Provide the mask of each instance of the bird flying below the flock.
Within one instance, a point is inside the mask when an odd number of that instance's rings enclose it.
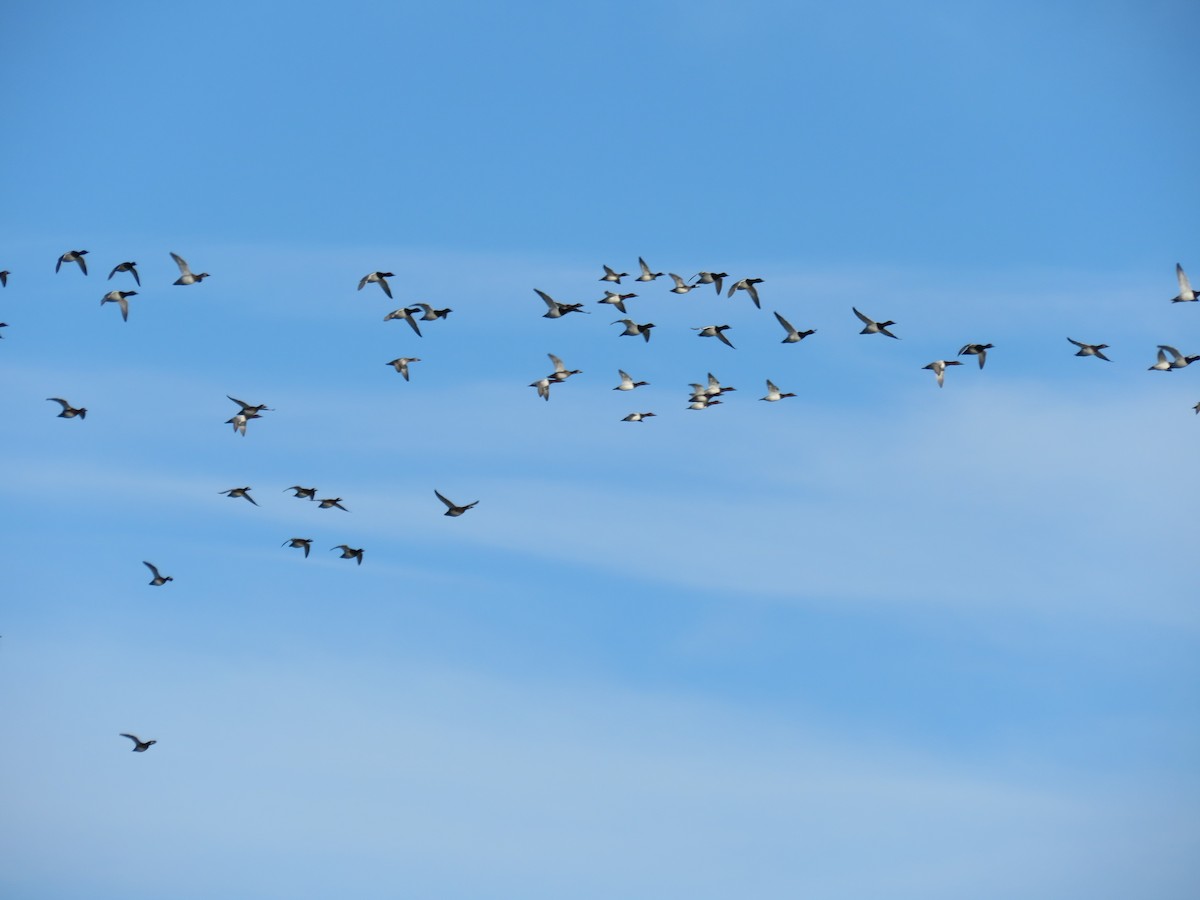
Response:
[[[90,251],[84,250],[70,250],[63,254],[59,257],[56,265],[56,273],[59,271],[64,263],[77,263],[85,276],[88,274],[86,262],[83,257]]]
[[[1179,288],[1179,292],[1175,297],[1171,298],[1171,302],[1196,302],[1198,298],[1196,293],[1191,286],[1188,278],[1181,265],[1177,263],[1176,268],[1176,272]]]
[[[652,412],[643,412],[639,413],[632,413],[623,418],[621,421],[626,422],[641,422],[650,417],[654,417],[656,414]]]
[[[246,433],[247,424],[250,419],[261,418],[258,414],[248,415],[244,413],[236,413],[231,419],[226,420],[225,424],[230,424],[235,433],[239,433],[244,437]]]
[[[552,383],[551,378],[545,377],[528,385],[537,389],[537,393],[539,397],[547,401],[550,399],[550,387]]]
[[[731,326],[727,325],[713,325],[701,327],[693,327],[691,330],[697,331],[699,337],[715,337],[731,348],[736,349],[724,334]]]
[[[1106,344],[1086,344],[1067,337],[1067,340],[1080,349],[1074,355],[1081,357],[1093,356],[1106,361],[1111,361],[1108,357],[1103,354],[1102,350],[1106,349],[1110,346]]]
[[[955,360],[937,360],[923,367],[934,372],[939,388],[944,387],[944,374],[948,366],[955,366],[962,365],[961,361]]]
[[[629,391],[641,386],[647,386],[649,383],[642,381],[634,381],[628,373],[619,369],[620,384],[612,389],[614,390]]]
[[[340,549],[342,553],[340,558],[345,559],[349,559],[353,558],[357,559],[357,564],[361,566],[363,558],[363,548],[354,549],[345,544],[341,544],[329,549],[334,550]]]
[[[605,290],[605,297],[597,302],[603,304],[610,304],[623,313],[628,312],[623,301],[639,296],[635,293],[621,294]]]
[[[111,280],[116,273],[121,272],[129,272],[134,278],[136,283],[140,288],[140,277],[136,267],[138,263],[131,261],[127,261],[118,264],[111,270],[107,280]]]
[[[986,344],[970,343],[965,345],[959,350],[957,355],[975,355],[977,359],[979,368],[982,369],[984,366],[988,349],[993,349],[993,344],[990,343]]]
[[[252,489],[248,486],[230,489],[219,493],[227,496],[232,499],[241,497],[245,499],[254,505],[258,505],[254,499],[247,493]]]
[[[106,303],[112,302],[118,304],[124,322],[128,320],[128,297],[134,296],[139,292],[135,291],[121,292],[123,291],[112,291],[103,296],[101,303],[101,307]]]
[[[435,494],[442,503],[446,505],[447,509],[444,515],[450,517],[457,517],[462,515],[467,511],[477,505],[479,501],[475,501],[466,505],[460,506],[455,504],[435,489]]]
[[[152,581],[147,584],[153,586],[161,586],[168,582],[173,580],[173,576],[163,576],[155,565],[147,561],[143,561],[143,564],[149,569],[152,574]]]
[[[650,330],[655,327],[654,323],[639,324],[635,323],[630,319],[620,319],[609,324],[616,324],[621,323],[625,325],[625,329],[620,336],[643,336],[647,343],[650,339]]]
[[[860,334],[883,334],[894,339],[900,339],[894,334],[887,327],[896,324],[893,320],[889,320],[882,322],[877,322],[871,319],[852,306],[853,313],[863,322],[865,326],[860,332]]]
[[[315,487],[311,488],[307,488],[297,485],[295,485],[284,489],[284,492],[290,491],[294,492],[293,497],[301,499],[307,499],[311,501],[317,500],[315,496],[317,490]]]
[[[367,284],[372,283],[378,284],[389,299],[393,299],[393,295],[389,285],[386,279],[389,277],[394,277],[394,273],[388,272],[376,271],[363,276],[358,283],[358,290],[361,291]]]
[[[412,358],[403,357],[394,359],[386,364],[394,368],[397,373],[401,374],[405,381],[409,381],[409,366],[411,363],[420,362],[421,358]]]
[[[617,273],[611,268],[606,265],[602,265],[606,274],[599,279],[601,281],[619,284],[622,277],[628,277],[628,273]]]
[[[764,279],[758,278],[747,278],[739,281],[732,285],[727,293],[727,297],[732,298],[735,292],[740,291],[746,291],[757,308],[761,308],[760,300],[756,286],[758,284],[763,283]]]
[[[639,264],[641,273],[635,280],[642,282],[650,282],[665,274],[661,272],[652,273],[649,267],[646,263],[643,258],[639,257]]]
[[[549,310],[542,316],[546,318],[559,318],[569,313],[574,312],[587,313],[582,308],[584,303],[561,303],[556,301],[544,292],[538,289],[533,289],[545,303]]]
[[[143,741],[138,736],[127,733],[121,733],[119,736],[127,738],[134,742],[134,746],[131,752],[145,752],[151,746],[158,742],[155,740]]]
[[[773,402],[789,397],[795,397],[796,393],[781,393],[779,389],[770,379],[766,380],[767,391],[767,395],[759,399],[764,401]]]
[[[56,402],[61,405],[62,410],[58,415],[58,417],[70,419],[78,416],[81,420],[86,418],[87,408],[76,408],[71,406],[65,399],[59,398],[47,398],[47,402]]]
[[[308,558],[310,552],[312,540],[311,538],[293,538],[284,542],[283,546],[288,546],[292,548],[303,549],[305,558]]]
[[[811,334],[815,333],[815,329],[803,331],[799,331],[792,326],[779,312],[775,311],[774,316],[787,333],[781,343],[798,343]]]
[[[412,329],[418,336],[422,336],[417,320],[413,316],[415,313],[420,311],[420,307],[405,307],[391,311],[384,317],[383,321],[398,320],[403,320],[407,322]]]
[[[190,269],[187,262],[180,256],[173,252],[169,253],[179,268],[180,276],[174,283],[174,285],[190,285],[202,282],[206,277],[212,277],[206,271],[199,274],[193,274]]]
[[[713,284],[717,295],[721,294],[723,279],[728,277],[728,273],[722,272],[711,272],[701,271],[693,278],[697,279],[696,285]]]

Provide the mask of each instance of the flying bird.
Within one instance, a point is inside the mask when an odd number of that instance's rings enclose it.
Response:
[[[774,316],[787,333],[786,337],[780,342],[785,343],[796,343],[801,341],[808,336],[815,333],[815,329],[808,330],[800,332],[796,329],[779,313],[775,310]]]
[[[62,407],[62,411],[58,414],[58,417],[71,419],[77,416],[82,419],[86,418],[87,408],[74,408],[65,400],[61,398],[47,398],[47,401],[59,403]]]
[[[1100,344],[1096,345],[1079,342],[1067,337],[1068,341],[1079,348],[1078,352],[1073,355],[1080,357],[1094,356],[1106,361],[1112,361],[1107,357],[1101,351],[1109,347],[1107,344]]]
[[[618,369],[621,383],[612,390],[629,391],[641,386],[647,386],[649,383],[642,381],[634,381],[626,371]]]
[[[235,433],[239,433],[244,437],[246,433],[247,424],[250,419],[262,417],[256,414],[248,415],[244,413],[239,413],[234,415],[231,419],[226,420],[225,424],[231,424]]]
[[[1185,368],[1193,362],[1200,360],[1200,355],[1186,356],[1171,346],[1165,345],[1158,345],[1157,362],[1149,368],[1153,370],[1168,370]],[[1168,361],[1166,357],[1168,353],[1174,358]]]
[[[84,250],[71,250],[61,255],[58,259],[56,266],[56,274],[64,263],[77,263],[85,276],[88,274],[86,262],[83,257],[90,251]]]
[[[728,277],[728,273],[720,272],[717,273],[701,271],[694,278],[698,279],[697,285],[704,284],[713,284],[717,295],[721,294],[723,278]]]
[[[308,558],[311,547],[312,539],[300,538],[293,538],[284,542],[283,546],[289,546],[292,548],[303,549],[305,558]]]
[[[394,273],[377,271],[367,274],[361,278],[357,288],[360,292],[368,283],[377,283],[382,289],[389,299],[393,298],[391,290],[386,278],[394,276]]]
[[[101,302],[101,306],[110,302],[117,303],[120,309],[123,321],[127,321],[128,317],[128,297],[136,295],[138,291],[130,291],[126,292],[118,291],[112,291],[103,296]]]
[[[247,493],[252,489],[248,486],[244,487],[231,489],[218,493],[226,495],[231,499],[238,498],[243,498],[250,502],[254,505],[258,505],[254,499]]]
[[[796,393],[781,393],[776,385],[768,379],[766,383],[768,394],[760,399],[764,401],[773,402],[789,397],[795,397]]]
[[[450,517],[457,517],[462,515],[467,511],[477,505],[479,501],[475,501],[469,504],[462,506],[456,505],[435,489],[435,495],[448,507],[444,515]]]
[[[1171,302],[1196,302],[1198,298],[1196,293],[1191,286],[1187,276],[1180,264],[1177,263],[1176,268],[1177,279],[1179,286],[1179,293],[1175,297],[1171,298]]]
[[[147,561],[143,561],[143,564],[149,569],[153,576],[152,581],[147,584],[153,586],[161,586],[170,581],[174,581],[172,576],[163,576],[155,565]]]
[[[429,303],[417,302],[416,306],[425,311],[421,318],[422,321],[434,321],[438,319],[445,319],[453,311],[451,308],[439,309],[434,309]]]
[[[760,299],[757,290],[756,285],[765,281],[760,278],[747,278],[739,281],[732,285],[727,293],[727,297],[731,298],[736,291],[742,290],[747,291],[754,304],[757,308],[761,308]]]
[[[391,311],[385,316],[383,321],[388,321],[397,319],[406,321],[418,336],[422,336],[417,320],[413,318],[413,314],[420,311],[420,307],[406,307]]]
[[[611,268],[606,265],[602,265],[606,274],[599,279],[601,281],[615,283],[619,284],[622,277],[627,277],[629,273],[617,273]]]
[[[716,397],[723,393],[738,390],[734,387],[730,386],[722,386],[717,378],[711,373],[707,373],[707,387],[703,388],[703,393],[708,397]]]
[[[660,272],[656,273],[652,273],[649,267],[641,257],[638,258],[639,265],[642,273],[634,280],[641,282],[651,282],[665,273]]]
[[[672,273],[668,273],[670,278],[674,281],[675,285],[671,290],[672,293],[681,294],[686,294],[699,285],[688,285],[679,275]]]
[[[341,544],[329,549],[333,550],[338,549],[342,550],[342,554],[340,558],[345,559],[349,559],[353,558],[357,559],[357,564],[361,566],[364,552],[362,548],[354,549],[345,544]]]
[[[609,324],[624,323],[625,329],[620,336],[643,336],[647,343],[650,339],[650,330],[655,327],[654,323],[638,324],[629,319],[620,319]]]
[[[397,373],[401,374],[405,381],[409,381],[409,364],[421,361],[421,358],[410,358],[400,357],[385,364],[393,367]]]
[[[0,270],[0,287],[6,287],[8,278],[11,273],[9,270]]]
[[[582,309],[584,303],[561,303],[556,301],[544,292],[538,289],[534,289],[548,307],[548,312],[542,315],[546,318],[559,318],[571,312],[578,312],[588,314],[587,311]]]
[[[697,331],[699,337],[715,337],[731,348],[736,349],[728,339],[723,332],[732,326],[727,325],[712,325],[699,328],[693,327],[691,330]]]
[[[657,415],[652,412],[644,412],[642,413],[632,413],[623,418],[621,421],[626,422],[641,422],[650,417]]]
[[[251,417],[260,417],[259,414],[265,411],[274,411],[262,404],[258,405],[252,405],[231,396],[227,394],[227,398],[241,407],[241,414]]]
[[[135,743],[132,752],[145,752],[151,746],[158,742],[155,740],[143,741],[135,735],[126,733],[122,733],[118,736],[127,737]]]
[[[628,312],[623,301],[639,296],[635,293],[622,294],[609,291],[605,291],[605,297],[597,302],[603,304],[610,304],[623,313]]]
[[[342,498],[326,498],[317,500],[320,509],[324,509],[336,507],[344,511],[348,511],[340,502]]]
[[[888,326],[896,324],[893,320],[889,320],[882,322],[876,322],[865,315],[852,306],[853,313],[866,325],[859,334],[874,334],[879,333],[895,339],[900,339],[888,330]]]
[[[301,499],[307,499],[311,501],[315,500],[316,488],[306,488],[296,485],[284,489],[284,492],[290,491],[294,492],[293,497]]]
[[[127,272],[133,275],[136,283],[140,288],[140,277],[136,268],[137,262],[128,261],[120,263],[113,268],[108,277],[110,281],[117,272]]]
[[[176,253],[170,252],[171,256],[179,268],[180,276],[174,283],[174,285],[190,285],[202,282],[205,278],[210,277],[209,273],[204,272],[197,275],[192,273],[186,261]]]
[[[948,361],[944,360],[937,360],[923,367],[923,369],[927,369],[933,371],[936,377],[939,388],[944,387],[944,374],[948,366],[955,366],[962,365],[961,361],[955,360]]]
[[[547,354],[555,368],[554,372],[546,377],[552,382],[559,383],[566,381],[571,376],[577,374],[582,374],[582,370],[567,370],[561,359],[552,353]]]
[[[990,343],[986,344],[970,343],[965,345],[959,350],[957,355],[975,355],[978,361],[978,365],[981,370],[984,366],[987,352],[986,351],[994,346]]]
[[[552,382],[550,378],[547,377],[529,384],[529,386],[537,389],[537,393],[539,397],[547,401],[550,399],[550,386]]]

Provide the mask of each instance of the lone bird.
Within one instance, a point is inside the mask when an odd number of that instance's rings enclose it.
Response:
[[[927,369],[933,371],[936,377],[939,388],[944,387],[944,374],[948,366],[955,366],[962,365],[961,361],[955,360],[948,361],[944,360],[937,360],[923,367],[923,369]]]
[[[435,495],[448,507],[444,515],[450,517],[457,517],[462,515],[467,511],[477,505],[479,501],[475,501],[467,505],[461,506],[455,504],[435,489]]]
[[[723,332],[732,326],[726,325],[712,325],[699,328],[693,327],[691,330],[697,331],[699,337],[715,337],[732,349],[736,349],[724,334]]]
[[[387,277],[394,277],[394,273],[377,271],[367,274],[361,278],[357,288],[360,292],[368,283],[378,283],[388,298],[392,300],[393,296],[390,287],[386,280]]]
[[[128,738],[133,741],[135,745],[131,752],[145,752],[151,746],[158,742],[155,740],[143,741],[135,735],[122,732],[119,736]]]
[[[801,341],[808,336],[815,333],[815,329],[803,331],[799,331],[792,326],[781,314],[776,311],[774,315],[777,320],[787,333],[786,337],[780,342],[785,343],[796,343]]]
[[[152,580],[148,585],[155,586],[161,586],[170,581],[174,581],[172,576],[163,576],[155,565],[147,561],[143,561],[143,564],[149,569],[153,576]]]
[[[992,343],[985,344],[971,343],[963,346],[959,351],[957,355],[975,355],[978,361],[978,365],[981,370],[984,366],[986,357],[986,351],[993,348]]]
[[[174,283],[174,285],[190,285],[202,282],[205,278],[210,277],[209,273],[204,272],[197,275],[192,273],[186,261],[176,253],[170,252],[171,256],[177,265],[180,271],[180,276]]]
[[[393,367],[397,373],[401,374],[405,381],[409,381],[409,364],[421,361],[421,358],[408,358],[400,357],[385,364]]]
[[[254,499],[249,496],[250,486],[226,490],[218,493],[226,495],[231,499],[238,498],[243,498],[250,502],[254,505],[258,505]]]
[[[731,298],[736,291],[742,290],[747,291],[756,308],[761,308],[760,300],[757,290],[756,285],[765,281],[760,278],[747,278],[739,281],[732,285],[727,293],[727,297]]]
[[[112,302],[117,303],[120,309],[123,321],[127,321],[128,317],[128,304],[127,297],[134,296],[139,292],[135,291],[124,292],[115,290],[106,294],[101,301],[101,307],[106,303]]]
[[[284,542],[283,546],[289,546],[292,548],[302,548],[306,559],[309,555],[313,539],[299,538],[293,538]]]
[[[852,306],[853,313],[866,325],[859,334],[883,334],[894,339],[899,339],[897,336],[888,330],[888,326],[896,324],[893,320],[889,320],[882,322],[877,322],[871,319]]]
[[[1068,341],[1079,348],[1078,352],[1073,355],[1080,357],[1094,356],[1106,361],[1112,361],[1107,357],[1101,351],[1109,347],[1107,344],[1101,344],[1095,345],[1079,342],[1067,337]]]
[[[641,422],[650,417],[654,417],[656,414],[652,412],[644,412],[640,413],[632,413],[623,418],[621,421],[626,422]]]
[[[643,336],[647,343],[650,339],[650,330],[655,327],[654,323],[639,324],[635,323],[630,319],[620,319],[609,324],[616,324],[621,323],[625,325],[625,329],[620,336]]]
[[[140,288],[140,277],[136,267],[138,263],[130,261],[120,263],[113,268],[108,277],[110,281],[117,272],[128,272],[133,275],[136,283]]]
[[[311,501],[316,500],[315,495],[317,491],[316,487],[310,488],[305,488],[297,485],[284,489],[284,492],[289,491],[294,491],[294,497],[301,499],[307,498]]]
[[[361,566],[364,552],[362,548],[356,549],[352,548],[345,544],[341,544],[329,549],[334,550],[339,549],[343,552],[340,558],[345,559],[349,559],[353,558],[357,559],[357,564]]]
[[[62,407],[62,411],[58,414],[58,417],[65,418],[73,418],[77,416],[82,419],[86,418],[87,408],[74,408],[65,400],[61,398],[47,398],[47,401],[59,403]]]
[[[1172,298],[1170,302],[1196,302],[1198,298],[1196,293],[1191,286],[1187,276],[1181,266],[1177,262],[1176,269],[1177,280],[1179,285],[1179,294]]]
[[[64,263],[77,263],[85,276],[88,274],[86,262],[83,257],[90,251],[84,250],[71,250],[61,255],[58,259],[56,266],[56,274]]]

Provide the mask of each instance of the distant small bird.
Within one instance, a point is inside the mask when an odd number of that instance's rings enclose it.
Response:
[[[609,324],[616,324],[621,323],[625,325],[625,329],[620,336],[643,336],[647,343],[650,339],[650,330],[655,327],[654,323],[638,324],[629,319],[620,319]]]
[[[283,546],[289,546],[293,548],[303,549],[305,558],[308,558],[311,547],[312,539],[300,538],[293,538],[284,542]]]
[[[90,251],[84,250],[70,250],[60,256],[56,265],[56,274],[64,263],[77,263],[85,276],[88,274],[86,262],[83,257]]]
[[[622,277],[627,277],[629,273],[617,273],[611,268],[606,265],[602,266],[606,274],[598,280],[619,284]]]
[[[687,408],[693,410],[697,410],[706,409],[714,405],[718,405],[723,402],[718,399],[714,399],[703,397],[701,398],[693,398]]]
[[[871,319],[852,306],[853,313],[866,325],[859,334],[874,334],[879,333],[895,339],[900,339],[888,330],[888,326],[896,324],[893,320],[889,320],[882,322],[877,322]]]
[[[343,552],[340,558],[347,559],[353,558],[357,559],[357,564],[361,566],[364,552],[362,548],[354,549],[344,544],[329,548],[332,550],[339,549]]]
[[[239,413],[234,415],[231,419],[226,420],[225,424],[231,424],[235,433],[239,433],[244,437],[246,433],[246,429],[248,421],[253,418],[261,418],[258,414],[248,415],[243,413]]]
[[[538,289],[533,289],[545,303],[548,308],[548,312],[542,315],[546,318],[559,318],[571,312],[589,313],[582,309],[584,303],[561,303],[556,301],[544,292]]]
[[[551,378],[547,377],[529,384],[529,386],[537,389],[537,393],[539,397],[547,401],[550,399],[550,386],[552,383]]]
[[[762,278],[747,278],[739,281],[732,285],[727,293],[727,297],[732,297],[736,291],[742,290],[747,291],[754,304],[757,308],[761,308],[760,299],[757,290],[756,285],[764,282]]]
[[[258,405],[252,405],[231,396],[227,394],[227,398],[241,407],[241,414],[245,415],[252,418],[260,417],[259,414],[265,411],[274,411],[262,404]]]
[[[163,576],[155,565],[147,561],[142,562],[150,571],[153,577],[149,585],[154,586],[161,586],[170,581],[174,581],[172,576]]]
[[[613,390],[628,391],[641,386],[647,386],[649,383],[642,381],[634,381],[630,375],[621,369],[618,370],[621,382],[618,386],[614,387]]]
[[[559,383],[566,381],[571,375],[582,374],[582,370],[567,370],[561,359],[552,353],[547,354],[555,368],[554,372],[546,377],[552,382]]]
[[[204,278],[211,277],[208,273],[204,272],[197,275],[192,273],[186,261],[176,253],[170,252],[171,256],[179,268],[180,276],[174,283],[174,285],[190,285],[202,282]]]
[[[984,366],[986,357],[986,351],[993,348],[994,345],[990,343],[986,344],[971,343],[965,345],[959,350],[957,355],[975,355],[978,361],[978,365],[981,370]]]
[[[238,498],[244,498],[254,505],[258,505],[248,493],[251,489],[249,486],[231,489],[218,493],[226,495],[231,499]]]
[[[944,387],[944,374],[947,367],[962,365],[961,361],[955,360],[937,360],[923,367],[925,369],[933,371],[936,377],[939,388]]]
[[[128,317],[128,297],[136,295],[138,291],[130,291],[126,292],[118,291],[112,291],[103,296],[101,303],[101,307],[106,303],[112,302],[117,303],[120,309],[123,321],[127,321]]]
[[[774,402],[789,397],[795,397],[796,393],[781,393],[776,385],[768,379],[766,382],[768,394],[759,400]]]
[[[639,257],[639,265],[642,273],[634,280],[641,282],[651,282],[665,273],[660,272],[656,273],[652,273],[650,269],[643,259]]]
[[[439,309],[435,309],[429,304],[420,302],[415,305],[424,310],[424,314],[421,318],[422,321],[433,321],[439,319],[445,319],[453,311],[451,308]]]
[[[122,732],[119,736],[128,738],[134,742],[135,746],[131,752],[145,752],[151,746],[158,742],[155,740],[143,741],[135,735]]]
[[[420,307],[413,306],[397,309],[390,312],[384,317],[383,321],[397,320],[397,319],[406,321],[418,336],[422,336],[420,329],[413,314],[420,311]]]
[[[11,273],[9,270],[0,270],[0,287],[6,287],[8,278]]]
[[[707,373],[707,386],[703,389],[703,393],[709,397],[716,397],[723,393],[735,391],[738,389],[731,386],[722,386],[717,378],[711,373]]]
[[[672,293],[681,294],[686,294],[699,285],[688,285],[679,275],[672,273],[668,273],[669,277],[674,281],[675,285],[671,290]]]
[[[448,507],[444,515],[450,517],[457,517],[462,515],[467,511],[477,505],[479,501],[475,501],[467,505],[461,506],[455,504],[435,489],[435,495]]]
[[[386,278],[390,277],[394,277],[394,273],[377,271],[367,274],[361,278],[357,288],[360,292],[368,283],[377,283],[382,289],[389,299],[394,298]]]
[[[74,408],[65,400],[61,398],[47,398],[47,401],[59,403],[62,407],[62,411],[57,416],[70,419],[77,416],[82,419],[86,418],[87,408]]]
[[[344,511],[348,511],[340,502],[342,498],[327,498],[318,500],[320,510],[335,507]]]
[[[1179,294],[1172,298],[1170,302],[1196,302],[1198,298],[1196,293],[1191,286],[1187,276],[1181,266],[1177,262],[1176,269],[1177,280],[1179,285]]]
[[[786,337],[780,342],[785,343],[796,343],[801,341],[806,337],[816,332],[815,328],[801,332],[796,329],[779,313],[775,310],[774,316],[787,333]]]
[[[133,275],[136,283],[140,288],[140,277],[136,268],[137,262],[128,261],[120,263],[113,268],[108,277],[110,281],[117,272],[127,272]]]
[[[401,374],[405,381],[409,381],[409,364],[421,361],[421,358],[410,358],[400,357],[385,364],[393,367],[397,373]]]
[[[654,417],[656,414],[652,412],[645,412],[641,413],[632,413],[623,418],[621,421],[626,422],[641,422],[650,417]]]
[[[1100,351],[1109,347],[1107,344],[1101,344],[1095,345],[1079,342],[1067,337],[1068,341],[1080,349],[1075,355],[1081,357],[1094,356],[1106,361],[1112,361]]]
[[[609,291],[605,291],[605,298],[596,302],[603,304],[610,304],[623,313],[628,312],[623,301],[639,296],[635,293],[622,294]]]
[[[723,278],[728,277],[728,273],[722,272],[707,272],[701,271],[694,277],[698,279],[697,284],[713,284],[717,295],[721,294]]]
[[[712,325],[699,328],[693,327],[691,330],[697,331],[699,337],[715,337],[731,348],[736,349],[728,339],[723,332],[732,326],[727,325]]]
[[[1185,368],[1190,364],[1200,359],[1200,355],[1186,356],[1171,346],[1165,345],[1158,345],[1157,362],[1149,368],[1153,370],[1168,370]],[[1173,357],[1169,362],[1166,357],[1168,353]]]
[[[301,499],[307,499],[311,501],[316,499],[315,495],[317,491],[316,487],[310,488],[306,488],[296,485],[284,489],[284,492],[290,491],[294,492],[293,497]]]

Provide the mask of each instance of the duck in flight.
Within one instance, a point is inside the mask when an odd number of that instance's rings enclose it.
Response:
[[[756,308],[761,308],[760,301],[756,285],[760,283],[763,283],[764,279],[758,278],[747,278],[739,281],[732,285],[727,293],[727,297],[732,298],[735,292],[742,290],[746,291],[752,300]]]
[[[571,375],[582,374],[582,370],[568,370],[561,359],[552,353],[547,353],[554,367],[554,372],[547,376],[549,380],[555,383],[560,383],[566,381]]]
[[[728,277],[728,273],[720,272],[713,272],[701,271],[693,278],[697,279],[696,285],[713,284],[717,295],[721,294],[723,278]]]
[[[56,273],[58,273],[64,263],[77,263],[85,276],[88,274],[86,262],[83,257],[90,251],[84,250],[70,250],[63,254],[59,257],[56,265]]]
[[[300,538],[293,538],[284,542],[283,546],[288,546],[292,548],[303,549],[305,558],[308,558],[311,547],[312,539]]]
[[[1177,263],[1176,268],[1176,272],[1179,288],[1179,292],[1175,297],[1171,298],[1171,302],[1196,302],[1198,299],[1196,292],[1191,286],[1188,278],[1181,265]]]
[[[405,381],[409,381],[409,364],[421,361],[421,358],[408,358],[402,357],[394,359],[386,364],[394,368],[397,373],[401,374]]]
[[[241,498],[245,499],[254,505],[258,505],[254,499],[247,493],[252,489],[248,486],[226,490],[218,493],[228,496],[230,499]]]
[[[773,382],[768,379],[766,383],[768,394],[760,399],[761,401],[775,402],[788,397],[795,397],[796,393],[781,393],[779,389]]]
[[[977,359],[979,368],[983,369],[986,358],[986,350],[994,348],[991,343],[985,344],[971,343],[963,346],[959,351],[957,355],[975,355]]]
[[[124,292],[115,290],[105,294],[101,301],[101,306],[110,302],[117,303],[121,312],[123,321],[127,321],[128,317],[128,304],[127,297],[134,296],[139,292],[135,291]]]
[[[398,320],[402,320],[406,321],[418,336],[422,336],[417,320],[412,315],[420,311],[420,307],[413,306],[397,309],[390,312],[385,316],[383,321]]]
[[[1106,361],[1111,361],[1108,357],[1103,354],[1102,350],[1106,349],[1110,346],[1106,344],[1100,344],[1096,345],[1083,343],[1067,337],[1068,341],[1080,349],[1074,355],[1081,357],[1093,356]]]
[[[143,561],[143,564],[149,569],[152,574],[152,580],[148,585],[155,586],[161,586],[170,581],[174,581],[172,576],[163,576],[155,565],[147,561]]]
[[[616,324],[621,323],[625,325],[625,329],[620,336],[643,336],[647,343],[650,339],[650,330],[655,327],[654,323],[638,324],[629,319],[620,319],[609,324]]]
[[[853,313],[863,322],[865,326],[860,332],[860,334],[883,334],[894,339],[900,339],[894,334],[887,327],[896,324],[893,320],[889,320],[882,322],[877,322],[871,319],[852,306]]]
[[[641,282],[650,282],[665,274],[661,272],[656,273],[652,273],[643,258],[639,257],[639,265],[642,273],[634,280]]]
[[[134,278],[136,283],[140,288],[140,277],[136,267],[138,263],[130,261],[120,263],[113,268],[108,277],[110,281],[117,272],[129,272]]]
[[[119,736],[125,737],[133,741],[135,745],[131,752],[145,752],[151,746],[157,743],[157,740],[142,741],[138,736],[127,733],[121,733]]]
[[[629,273],[617,273],[611,268],[606,265],[602,265],[606,274],[598,280],[605,282],[620,284],[620,279],[623,277],[627,277]]]
[[[811,334],[815,333],[815,329],[803,331],[799,331],[792,326],[781,314],[775,311],[774,316],[787,333],[786,337],[780,342],[785,343],[798,343]]]
[[[736,349],[728,339],[723,332],[729,329],[731,326],[727,325],[715,325],[705,326],[700,328],[694,327],[691,330],[697,331],[699,337],[716,337],[723,343],[733,349]]]
[[[389,299],[393,299],[393,295],[389,285],[386,279],[389,277],[394,277],[394,273],[388,272],[376,271],[363,276],[358,284],[358,290],[361,291],[367,284],[372,283],[378,284]]]
[[[340,549],[342,552],[341,559],[349,559],[353,558],[357,559],[357,564],[361,566],[364,552],[362,548],[354,549],[345,544],[341,544],[329,549],[334,550]]]
[[[961,361],[955,360],[937,360],[923,367],[923,369],[927,369],[933,371],[936,377],[939,388],[944,387],[944,374],[948,366],[955,366],[962,365]]]
[[[70,419],[77,416],[82,419],[86,418],[87,408],[74,408],[65,400],[61,398],[47,398],[47,401],[60,403],[62,410],[58,415],[58,417]]]
[[[649,383],[642,381],[634,381],[628,373],[619,369],[620,384],[612,389],[614,390],[629,391],[641,386],[647,386]]]
[[[623,301],[639,296],[635,293],[622,294],[605,290],[605,297],[597,302],[603,304],[610,304],[623,313],[628,312]]]
[[[1193,362],[1200,360],[1200,355],[1186,356],[1182,354],[1176,349],[1167,345],[1158,345],[1157,362],[1148,369],[1166,371],[1184,368]],[[1167,360],[1166,354],[1170,354],[1173,359]]]
[[[316,500],[315,495],[317,491],[316,487],[310,488],[306,488],[296,485],[284,489],[284,492],[290,491],[294,492],[293,497],[301,499],[307,499],[311,501]]]
[[[179,268],[180,276],[174,283],[174,285],[189,285],[201,283],[205,278],[210,277],[209,273],[203,272],[199,274],[193,274],[190,269],[187,262],[180,256],[173,252],[169,253]]]
[[[447,509],[444,515],[450,517],[457,517],[462,515],[467,511],[477,505],[479,501],[475,501],[466,505],[460,506],[455,504],[435,489],[435,494],[442,503],[446,505]]]
[[[556,301],[544,292],[538,289],[534,289],[547,306],[548,310],[542,317],[554,319],[561,317],[569,313],[574,312],[589,314],[587,311],[582,309],[584,303],[561,303]]]
[[[317,501],[320,509],[326,509],[335,507],[344,511],[348,511],[345,507],[341,505],[341,498],[324,498]]]
[[[621,421],[626,422],[641,422],[650,417],[654,417],[656,414],[652,412],[644,412],[640,413],[632,413],[623,418]]]

